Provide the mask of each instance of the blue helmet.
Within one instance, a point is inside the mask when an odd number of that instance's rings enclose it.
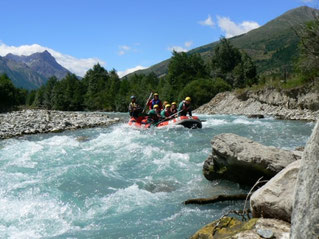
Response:
[[[134,95],[129,98],[134,99],[136,98],[136,97]]]

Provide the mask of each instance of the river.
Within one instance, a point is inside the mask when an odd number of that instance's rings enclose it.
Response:
[[[212,182],[206,180],[202,174],[202,166],[204,161],[211,152],[210,142],[214,135],[222,133],[233,133],[250,138],[261,143],[287,149],[304,146],[311,133],[315,123],[296,121],[281,121],[270,118],[260,119],[250,119],[240,116],[213,115],[215,116],[200,115],[200,119],[205,119],[202,129],[188,129],[181,127],[141,130],[130,127],[123,123],[107,128],[98,128],[72,131],[56,134],[44,134],[0,141],[0,238],[151,238],[188,238],[204,225],[218,218],[231,209],[243,209],[243,202],[226,202],[203,206],[185,205],[182,202],[190,198],[203,197],[210,197],[217,194],[237,193],[246,192],[248,188],[242,188],[238,184],[220,180]],[[127,118],[126,114],[114,114],[118,116]]]

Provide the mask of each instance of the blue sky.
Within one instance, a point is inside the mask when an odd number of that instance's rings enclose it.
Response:
[[[4,55],[9,52],[26,55],[47,49],[55,56],[59,63],[79,75],[83,75],[85,71],[98,61],[109,70],[114,68],[122,74],[127,70],[148,67],[170,57],[172,49],[184,51],[218,40],[220,36],[224,35],[228,37],[242,33],[262,25],[289,10],[296,7],[313,4],[311,0],[205,0],[119,0],[113,1],[89,0],[0,0],[1,15],[0,28],[0,55]]]

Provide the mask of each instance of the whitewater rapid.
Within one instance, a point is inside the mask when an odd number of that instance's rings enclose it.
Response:
[[[221,181],[208,182],[201,174],[203,162],[211,152],[210,140],[219,133],[234,133],[247,137],[264,144],[289,149],[304,145],[309,137],[314,124],[294,121],[281,121],[270,118],[257,120],[244,117],[219,115],[215,116],[200,115],[207,121],[203,123],[203,129],[190,130],[182,127],[142,130],[131,128],[123,123],[107,128],[88,129],[54,134],[44,134],[0,141],[0,238],[185,238],[191,236],[196,230],[232,209],[242,209],[243,202],[226,202],[203,206],[186,206],[181,203],[189,198],[200,197],[208,197],[223,193],[238,193],[248,191],[233,182]]]

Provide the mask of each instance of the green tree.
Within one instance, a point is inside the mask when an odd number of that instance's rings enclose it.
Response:
[[[109,74],[108,74],[107,70],[98,64],[97,64],[93,66],[93,69],[88,70],[82,81],[84,85],[87,89],[84,99],[84,103],[86,108],[90,110],[96,110],[103,109],[103,94],[102,92],[106,89],[109,78]]]
[[[18,104],[18,94],[17,90],[9,78],[6,74],[4,74],[0,76],[0,111],[6,111],[10,109]]]
[[[39,108],[45,107],[44,106],[44,100],[45,86],[41,86],[36,92],[34,101],[32,106]]]
[[[298,61],[297,68],[304,78],[308,79],[314,82],[319,76],[319,17],[315,15],[315,20],[308,23],[300,29],[297,33],[300,38],[299,50],[300,48],[300,56]]]
[[[29,91],[27,96],[26,99],[26,105],[29,106],[33,105],[33,101],[34,102],[37,90],[33,90]]]
[[[219,44],[215,47],[214,52],[212,59],[212,67],[216,74],[221,74],[222,76],[232,71],[241,61],[241,55],[240,51],[236,48],[232,46],[229,40],[225,38],[221,38]]]
[[[214,76],[223,78],[228,84],[235,88],[239,88],[244,87],[248,85],[250,86],[258,82],[257,74],[257,70],[255,65],[250,57],[245,53],[241,53],[240,50],[232,46],[229,40],[225,38],[221,38],[219,44],[215,47],[211,63],[211,66]]]
[[[190,96],[192,100],[192,104],[193,108],[196,108],[210,101],[213,97],[220,92],[222,92],[227,91],[231,89],[231,86],[224,81],[223,79],[219,78],[215,79],[201,79],[195,80],[186,85],[184,89],[180,92],[179,97],[180,100],[186,98],[184,97]]]
[[[43,106],[47,109],[52,109],[53,104],[52,100],[53,96],[53,91],[54,87],[58,81],[56,77],[54,76],[50,78],[49,79],[46,84],[44,88],[43,99]]]
[[[172,101],[178,94],[180,90],[190,82],[197,79],[204,78],[209,78],[209,73],[205,64],[203,60],[199,54],[190,54],[183,52],[179,52],[173,51],[168,68],[168,73],[166,79],[168,83],[164,84],[166,97],[168,101]]]

